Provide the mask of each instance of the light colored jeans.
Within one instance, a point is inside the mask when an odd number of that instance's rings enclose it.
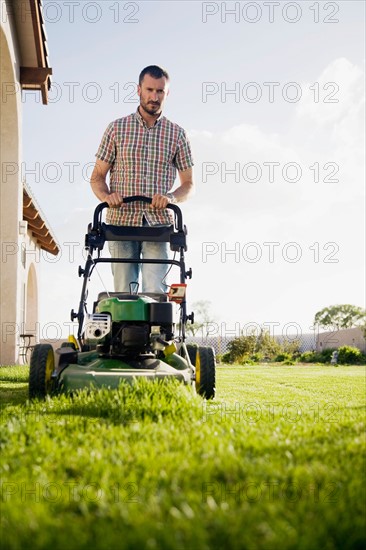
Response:
[[[149,292],[164,293],[168,291],[168,287],[163,280],[169,268],[169,264],[133,263],[112,263],[112,271],[114,279],[114,287],[116,292],[130,292],[130,283],[139,282],[140,271],[142,276],[142,286],[138,287],[140,292]],[[169,259],[169,243],[163,242],[150,242],[146,241],[142,242],[134,241],[108,241],[110,253],[112,258],[150,259]]]

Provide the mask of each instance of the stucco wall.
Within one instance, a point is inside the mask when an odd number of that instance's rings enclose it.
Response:
[[[25,332],[34,332],[38,317],[38,296],[37,281],[38,263],[35,254],[30,253],[36,246],[24,223],[20,226],[23,216],[23,184],[20,171],[22,155],[21,147],[22,139],[22,112],[21,91],[19,81],[19,59],[14,22],[10,13],[5,13],[6,3],[2,7],[0,35],[1,47],[1,105],[0,126],[1,150],[0,225],[1,253],[0,264],[0,321],[1,329],[0,352],[0,365],[10,365],[18,362],[20,340],[19,335]]]
[[[15,362],[17,357],[17,342],[19,330],[20,291],[21,285],[19,245],[19,221],[22,216],[22,188],[19,171],[21,156],[21,103],[20,88],[18,80],[19,71],[16,45],[13,40],[11,19],[7,17],[2,17],[0,33],[1,49],[1,73],[2,89],[0,126],[1,136],[1,179],[0,198],[1,220],[0,230],[1,234],[0,293],[1,338],[0,359],[0,364],[11,364]]]

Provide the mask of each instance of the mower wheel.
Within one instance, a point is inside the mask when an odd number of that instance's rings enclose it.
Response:
[[[51,393],[52,387],[52,379],[51,377],[54,370],[54,352],[52,346],[48,344],[37,344],[34,348],[31,357],[30,363],[29,386],[29,398],[45,397],[46,395]]]
[[[201,395],[207,399],[211,399],[215,397],[215,371],[216,367],[215,352],[213,347],[199,346],[197,352],[195,364],[196,370],[196,389],[198,394]]]
[[[190,360],[193,366],[195,366],[197,353],[198,349],[198,345],[196,344],[187,344],[186,346]]]

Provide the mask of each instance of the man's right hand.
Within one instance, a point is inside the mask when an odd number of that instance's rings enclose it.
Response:
[[[102,197],[102,201],[100,202],[107,202],[110,208],[116,208],[122,206],[123,202],[123,197],[118,192],[115,192],[111,193],[107,193]]]
[[[90,181],[92,189],[94,193],[101,202],[107,202],[110,208],[117,208],[121,206],[123,202],[123,197],[117,192],[111,192],[106,182],[106,178],[107,174],[110,170],[111,165],[108,163],[97,158]]]

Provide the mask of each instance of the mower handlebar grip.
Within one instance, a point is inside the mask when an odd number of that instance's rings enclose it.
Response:
[[[101,214],[104,209],[109,207],[107,202],[101,203],[95,208],[93,222],[93,230],[97,230],[98,227],[101,220]],[[182,213],[180,209],[177,205],[168,203],[167,208],[173,210],[175,214],[177,221],[177,230],[183,230],[183,226]],[[124,203],[130,203],[140,201],[150,204],[152,203],[152,198],[140,195],[126,197],[122,198]]]

